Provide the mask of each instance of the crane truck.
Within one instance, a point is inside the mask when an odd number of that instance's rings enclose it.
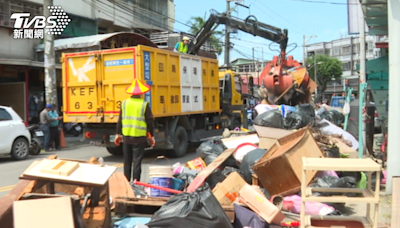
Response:
[[[313,80],[309,77],[306,66],[304,66],[299,62],[293,59],[293,56],[288,56],[286,51],[288,44],[288,30],[272,26],[258,21],[254,15],[250,15],[244,20],[237,19],[230,16],[225,13],[219,13],[212,9],[210,16],[192,42],[189,48],[189,53],[196,54],[202,45],[212,34],[218,25],[223,24],[250,34],[264,38],[273,42],[268,46],[271,50],[271,44],[276,43],[280,45],[279,55],[274,57],[264,68],[259,78],[260,92],[261,97],[269,103],[276,104],[280,104],[295,105],[299,103],[309,103],[311,99],[311,91],[313,91]],[[254,84],[253,78],[249,78],[249,84]]]
[[[218,60],[196,56],[200,48],[212,33],[214,25],[224,24],[243,31],[281,44],[281,50],[286,49],[287,39],[287,31],[257,21],[253,15],[243,20],[214,12],[189,46],[189,54],[184,54],[142,45],[130,47],[75,53],[63,53],[61,58],[63,82],[63,114],[64,122],[71,122],[84,123],[84,137],[97,145],[106,147],[109,153],[116,155],[122,154],[122,146],[115,146],[113,142],[122,101],[129,98],[124,89],[132,83],[133,78],[139,78],[151,86],[151,90],[142,97],[150,104],[154,117],[156,144],[154,148],[171,150],[172,156],[181,157],[185,155],[189,142],[214,136],[221,135],[225,128],[247,127],[247,121],[241,86],[236,86],[238,75],[230,69],[223,71],[219,71]],[[290,58],[285,64],[294,62]],[[278,61],[274,65],[283,63]]]

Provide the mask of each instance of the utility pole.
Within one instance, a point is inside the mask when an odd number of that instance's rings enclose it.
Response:
[[[224,54],[225,54],[224,58],[225,64],[226,66],[230,66],[230,39],[229,26],[227,25],[225,25],[225,47]],[[226,12],[227,16],[230,16],[230,0],[226,0]]]
[[[46,104],[57,104],[58,108],[57,89],[57,84],[55,66],[54,38],[54,34],[48,34],[49,30],[50,29],[44,28],[44,60],[45,92]],[[43,15],[47,18],[51,15],[48,6],[53,6],[53,0],[43,0]]]
[[[367,85],[366,78],[366,53],[365,30],[365,22],[364,15],[365,14],[361,13],[359,19],[359,31],[360,53],[360,64],[359,87],[359,117],[358,115],[359,123],[359,130],[358,135],[359,145],[358,152],[359,158],[362,158],[365,150],[366,128],[365,129],[364,114],[362,113],[366,112],[365,99]]]

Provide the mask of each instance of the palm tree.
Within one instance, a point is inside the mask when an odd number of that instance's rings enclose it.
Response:
[[[206,21],[206,15],[203,17],[198,17],[200,16],[195,17],[191,17],[191,18],[188,23],[189,24],[191,24],[191,28],[189,29],[189,33],[196,35],[201,29],[204,25]],[[220,41],[219,40],[221,35],[225,34],[221,31],[214,31],[212,35],[209,37],[208,41],[209,41],[212,48],[212,49],[216,50],[217,55],[221,54],[222,50],[222,45]]]

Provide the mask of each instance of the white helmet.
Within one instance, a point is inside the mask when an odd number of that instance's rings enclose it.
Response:
[[[183,41],[188,40],[186,41],[190,41],[190,38],[186,36],[185,35],[182,39]]]

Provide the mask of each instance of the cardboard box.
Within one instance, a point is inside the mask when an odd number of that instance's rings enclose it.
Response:
[[[259,148],[264,149],[269,149],[278,142],[278,139],[291,134],[293,133],[293,131],[276,128],[267,127],[255,125],[254,126],[259,138]]]
[[[311,157],[320,158],[325,157],[313,137],[309,129],[302,129],[278,140],[278,142],[270,148],[266,154],[252,167],[262,185],[271,195],[279,195],[286,196],[297,192],[300,190],[302,174],[302,157]],[[307,186],[312,180],[318,171],[307,171]]]
[[[279,224],[285,219],[285,215],[272,203],[261,193],[260,193],[255,189],[247,184],[239,191],[241,203],[242,202],[257,214],[267,222],[281,225]]]
[[[214,195],[220,203],[222,205],[232,205],[235,200],[235,199],[231,197],[237,197],[239,196],[239,192],[242,188],[243,186],[247,184],[245,180],[236,172],[231,172],[225,180],[220,183],[217,184],[212,191]]]
[[[240,174],[236,172],[231,172],[225,180],[220,183],[217,184],[212,191],[214,195],[222,206],[232,206],[237,197],[239,197],[239,193],[242,188],[247,184],[245,180],[240,176]],[[263,194],[259,186],[252,186],[255,190],[261,194]]]

